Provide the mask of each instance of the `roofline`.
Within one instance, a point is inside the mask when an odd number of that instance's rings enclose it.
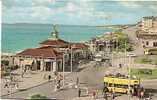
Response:
[[[56,59],[54,58],[60,58],[56,56],[57,57],[47,57],[37,56],[33,56],[21,55],[16,55],[16,57],[25,57],[38,58],[48,58],[48,59],[52,58]]]

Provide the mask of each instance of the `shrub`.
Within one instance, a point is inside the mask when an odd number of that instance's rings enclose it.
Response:
[[[47,97],[39,94],[36,94],[31,96],[31,100],[36,100],[41,99],[44,100],[42,99],[47,99]]]
[[[3,60],[2,59],[1,64],[7,66],[9,65],[9,61],[7,60]]]

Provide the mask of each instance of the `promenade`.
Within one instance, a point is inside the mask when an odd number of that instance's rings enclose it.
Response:
[[[12,84],[7,88],[8,87],[4,88],[7,80],[9,80],[9,77],[5,77],[1,79],[1,83],[0,83],[2,94],[1,92],[1,96],[10,94],[11,93],[19,92],[22,91],[32,88],[36,87],[49,82],[48,80],[48,76],[51,75],[51,80],[49,81],[53,81],[55,78],[55,76],[53,72],[36,71],[26,72],[23,77],[23,79],[21,76],[20,69],[14,71],[11,73],[14,73],[13,78]],[[69,72],[65,72],[65,75],[69,74]],[[62,75],[64,73],[58,73]],[[18,86],[15,85],[19,84],[18,85]]]

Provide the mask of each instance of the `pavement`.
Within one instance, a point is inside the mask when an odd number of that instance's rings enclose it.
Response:
[[[54,73],[52,72],[50,72],[36,71],[26,72],[23,77],[23,79],[20,74],[21,70],[20,72],[21,69],[18,69],[14,71],[13,72],[11,72],[15,74],[13,78],[14,81],[12,83],[18,84],[18,89],[16,86],[12,85],[11,84],[9,88],[4,88],[4,86],[7,80],[9,80],[9,77],[5,77],[1,79],[1,84],[0,82],[1,89],[2,93],[1,91],[1,96],[6,95],[8,95],[8,92],[11,93],[17,92],[31,88],[35,87],[39,85],[41,85],[48,82],[48,75],[51,75],[52,79],[51,77],[51,81],[54,80]],[[69,74],[69,72],[66,72],[65,75]],[[62,74],[61,72],[60,74]]]
[[[75,97],[73,96],[77,96],[77,92],[76,92],[77,90],[73,87],[69,86],[76,82],[77,72],[72,72],[74,73],[68,74],[65,76],[66,83],[65,81],[65,88],[61,89],[63,90],[55,91],[54,88],[54,81],[46,82],[43,83],[38,85],[39,84],[34,83],[32,84],[36,85],[29,88],[24,89],[21,91],[11,93],[13,94],[7,95],[3,95],[2,98],[14,98],[18,99],[16,98],[20,99],[27,98],[34,94],[39,94],[37,93],[45,95],[50,98],[55,98],[57,96],[58,99],[61,95],[62,98],[64,95],[68,95],[66,96],[70,98]],[[34,77],[30,78],[29,82],[30,81],[34,80],[32,81],[34,81],[38,80],[37,78],[38,76],[39,78],[39,81],[37,82],[42,81],[40,80],[41,78],[41,72],[38,73],[40,74],[36,74],[37,77],[32,76]],[[85,67],[91,65],[91,63],[87,63],[87,64],[82,65],[82,68],[80,65],[80,71]],[[22,83],[20,83],[22,84],[20,85],[25,84],[26,87],[28,82],[29,83],[27,78],[27,81],[26,81]],[[76,94],[76,95],[73,94],[72,97],[69,95],[72,93],[74,93],[75,90]],[[2,89],[2,94],[3,92],[5,93],[4,89],[3,91]],[[46,79],[45,81],[47,81]]]

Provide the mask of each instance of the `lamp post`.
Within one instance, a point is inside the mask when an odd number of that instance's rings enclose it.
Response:
[[[135,54],[128,54],[129,60],[128,72],[129,78],[129,100],[130,100],[130,93],[131,95],[130,91],[131,87],[130,88],[131,82],[130,84],[131,78],[131,66],[133,65],[132,62],[132,58],[135,57]]]
[[[130,82],[131,78],[131,72],[130,74],[131,70],[130,68],[131,64],[131,56],[129,54],[129,68],[128,66],[129,70],[128,68],[129,72],[129,100],[130,100],[130,95],[131,95],[130,91],[131,89],[130,84],[131,86]]]
[[[72,46],[71,47],[71,72],[73,72],[73,68],[72,70],[73,64],[73,57]]]
[[[64,76],[65,72],[64,74],[65,70],[65,57],[64,59],[65,54],[63,54],[63,87],[65,84],[65,74]]]

